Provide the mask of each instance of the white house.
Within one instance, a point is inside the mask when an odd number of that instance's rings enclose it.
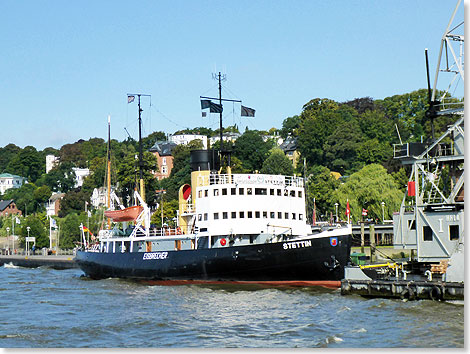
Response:
[[[57,165],[59,161],[59,157],[57,157],[53,155],[47,155],[46,158],[46,173],[50,173],[48,172]]]
[[[0,175],[0,194],[4,194],[6,190],[13,188],[19,188],[25,183],[27,183],[26,178],[15,175],[14,175],[7,173],[3,173],[1,174]]]
[[[90,174],[90,170],[87,168],[77,168],[75,167],[71,169],[75,172],[76,179],[74,186],[75,188],[80,187],[83,185],[83,181],[85,177],[86,177]]]
[[[180,134],[176,135],[173,135],[169,137],[169,141],[174,143],[178,145],[186,145],[190,142],[194,140],[202,140],[203,145],[205,150],[206,148],[207,150],[207,136],[203,135],[193,134]]]

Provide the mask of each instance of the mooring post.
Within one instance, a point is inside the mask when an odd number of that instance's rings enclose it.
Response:
[[[365,239],[365,229],[364,222],[361,222],[361,253],[364,253]]]
[[[370,259],[371,263],[374,262],[375,262],[375,250],[376,246],[375,239],[375,235],[374,224],[372,224],[371,223],[369,232],[370,234]]]

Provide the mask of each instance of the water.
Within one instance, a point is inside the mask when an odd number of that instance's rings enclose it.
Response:
[[[192,285],[170,286],[152,286],[116,279],[94,281],[84,277],[79,269],[57,270],[45,268],[33,269],[5,266],[0,269],[0,347],[120,347],[197,348],[206,347],[291,348],[295,347],[306,348],[321,347],[325,348],[432,347],[464,347],[464,305],[426,301],[405,302],[400,300],[366,299],[356,296],[341,296],[339,291],[313,288],[289,289],[265,288],[249,286],[208,286]]]

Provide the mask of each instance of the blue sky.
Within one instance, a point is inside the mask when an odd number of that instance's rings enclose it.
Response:
[[[87,1],[19,0],[0,2],[1,53],[0,58],[0,114],[2,125],[0,132],[0,147],[12,143],[22,147],[33,144],[39,151],[49,146],[56,147],[79,140],[107,136],[107,115],[111,115],[112,137],[121,141],[127,137],[126,128],[134,139],[138,137],[137,103],[127,104],[126,93],[143,93],[152,95],[151,100],[142,98],[144,136],[156,130],[171,133],[186,127],[206,126],[214,129],[218,128],[218,115],[202,119],[199,96],[217,96],[217,84],[211,73],[221,71],[228,77],[224,84],[223,97],[242,100],[244,105],[256,109],[256,118],[239,118],[239,106],[224,105],[224,126],[236,123],[243,130],[246,125],[251,129],[281,128],[284,118],[301,113],[302,105],[316,97],[333,99],[340,102],[367,96],[380,99],[426,87],[424,49],[429,48],[431,72],[433,78],[441,39],[457,1],[430,0],[332,1],[307,0],[167,1]],[[462,22],[463,14],[461,9],[454,23]]]

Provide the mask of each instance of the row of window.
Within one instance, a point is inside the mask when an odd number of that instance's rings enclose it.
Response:
[[[272,219],[303,220],[303,214],[292,213],[286,212],[281,212],[253,211],[241,211],[237,212],[233,211],[234,212],[217,212],[213,213],[213,220],[219,220],[220,218],[225,219],[229,219],[229,215],[231,219],[245,219],[243,218],[252,219],[261,219],[259,218],[268,219],[268,218]],[[203,214],[198,214],[198,221],[208,221],[208,212]]]
[[[454,240],[458,240],[459,238],[459,225],[449,225],[449,240],[453,241]],[[433,232],[431,228],[432,227],[425,225],[427,226],[423,226],[423,241],[433,241]],[[409,230],[416,230],[416,226],[414,218],[413,220],[408,220],[408,226]],[[441,233],[444,230],[440,230]]]
[[[7,179],[5,180],[0,180],[0,184],[13,184],[20,185],[21,183],[21,181],[19,180],[15,180]]]
[[[250,187],[246,188],[237,188],[233,187],[235,188],[230,188],[230,195],[245,195],[245,190],[247,195],[264,195],[268,195],[268,188],[254,188]],[[284,195],[285,196],[297,197],[302,198],[302,191],[299,191],[291,190],[276,188],[269,188],[269,195],[273,196],[275,195],[280,196]],[[213,196],[228,195],[228,188],[219,188],[221,189],[215,188],[217,189],[213,189]],[[209,193],[208,189],[203,190],[199,190],[198,195],[199,198],[208,197]]]

